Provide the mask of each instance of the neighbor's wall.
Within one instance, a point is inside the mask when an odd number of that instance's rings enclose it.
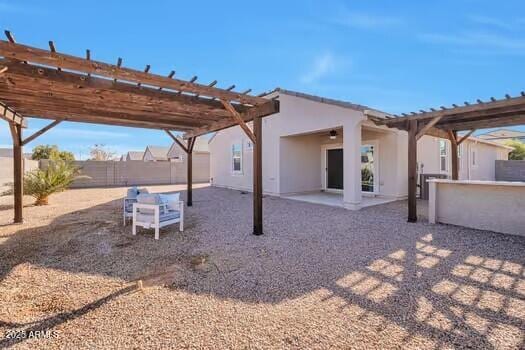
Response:
[[[76,161],[75,164],[81,168],[81,175],[88,177],[75,180],[71,187],[75,188],[82,187],[95,187],[118,186],[170,184],[175,184],[186,183],[187,175],[187,167],[186,162],[159,162],[127,161],[123,162],[115,161]],[[209,153],[195,153],[193,156],[193,183],[205,182],[209,181]],[[43,161],[42,166],[46,166],[47,162]]]
[[[516,181],[525,182],[525,160],[496,160],[496,181]]]
[[[8,189],[8,184],[13,182],[13,157],[0,157],[0,194]],[[39,161],[26,159],[23,159],[24,165],[24,172],[28,172],[38,168],[39,166]]]
[[[479,229],[525,236],[525,218],[524,214],[525,202],[525,183],[509,183],[488,181],[484,183],[480,181],[467,181],[459,182],[445,181],[443,182],[431,182],[429,209],[429,221],[445,223]]]

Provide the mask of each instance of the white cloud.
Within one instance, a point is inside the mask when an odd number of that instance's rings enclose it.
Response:
[[[433,44],[443,44],[456,46],[486,49],[490,49],[492,51],[504,51],[507,53],[523,53],[525,50],[525,40],[491,33],[473,32],[464,32],[466,33],[452,34],[435,34],[437,33],[423,34],[419,35],[419,39],[425,42]]]
[[[371,30],[376,29],[382,29],[389,28],[401,25],[403,21],[400,17],[387,16],[375,15],[363,13],[347,12],[340,16],[335,19],[335,23],[348,27]]]
[[[517,30],[521,29],[525,27],[525,18],[511,18],[501,19],[494,17],[482,15],[471,15],[468,17],[471,22],[487,27],[497,28],[497,29],[510,31]]]
[[[336,71],[336,60],[333,54],[329,52],[327,52],[316,57],[311,67],[308,72],[303,75],[300,80],[304,83],[308,84],[317,82],[324,77]]]

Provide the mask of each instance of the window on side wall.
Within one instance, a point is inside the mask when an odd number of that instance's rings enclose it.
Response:
[[[458,173],[461,169],[461,165],[463,150],[463,146],[464,145],[460,144],[457,149],[458,153]]]
[[[232,159],[232,173],[235,174],[242,174],[242,143],[236,143],[232,145],[231,153]]]
[[[445,140],[439,140],[439,144],[440,164],[440,171],[443,172],[447,172],[448,169],[447,164],[448,157],[447,156],[447,147]]]
[[[476,148],[472,148],[472,166],[477,166],[477,152]]]

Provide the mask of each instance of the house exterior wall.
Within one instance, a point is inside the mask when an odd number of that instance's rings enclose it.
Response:
[[[459,173],[458,172],[459,180],[478,180],[495,181],[495,160],[507,160],[509,151],[502,147],[490,144],[474,139],[466,139],[460,146]],[[417,156],[419,173],[436,174],[444,174],[451,178],[452,160],[451,153],[451,145],[449,140],[444,140],[446,145],[447,152],[446,163],[446,170],[441,172],[440,163],[440,158],[439,143],[441,139],[430,136],[423,136],[418,142],[418,152]],[[476,158],[476,164],[473,163],[473,158]]]
[[[408,151],[408,137],[406,132],[377,126],[365,118],[364,114],[360,111],[280,93],[280,113],[263,118],[263,191],[267,194],[280,195],[321,190],[324,186],[323,159],[322,148],[332,142],[340,144],[344,149],[344,192],[345,204],[347,208],[357,207],[361,197],[361,168],[360,149],[361,145],[373,142],[378,146],[379,164],[377,171],[379,195],[396,198],[403,198],[407,195]],[[239,126],[220,131],[210,142],[210,175],[213,185],[235,189],[252,191],[252,151],[248,146],[251,142]],[[508,151],[501,147],[473,141],[467,139],[462,145],[462,156],[460,160],[460,179],[494,180],[495,159],[506,159]],[[419,171],[426,173],[440,173],[439,139],[429,136],[423,136],[418,143],[418,157]],[[242,173],[232,174],[232,147],[234,143],[242,144]],[[450,144],[447,139],[447,168],[445,173],[450,176],[451,169]],[[477,153],[477,166],[468,168],[473,148]],[[328,140],[328,132],[333,129],[338,130],[338,135],[335,141]]]
[[[301,189],[307,191],[320,189],[321,184],[320,175],[320,141],[315,151],[313,145],[306,146],[314,153],[301,151],[300,143],[306,139],[291,139],[295,137],[322,131],[328,131],[335,128],[347,127],[352,130],[365,118],[362,112],[351,110],[347,108],[320,103],[289,95],[280,94],[280,113],[263,118],[263,189],[265,193],[278,195],[284,193],[293,193]],[[220,131],[210,142],[211,164],[211,173],[212,183],[217,186],[245,190],[252,190],[252,151],[246,147],[249,140],[239,126]],[[232,174],[231,163],[231,144],[243,142],[243,169],[242,174]],[[294,152],[298,152],[302,155],[304,164],[299,164],[291,159]],[[305,175],[304,168],[312,169],[312,174]],[[318,166],[314,171],[313,166]]]

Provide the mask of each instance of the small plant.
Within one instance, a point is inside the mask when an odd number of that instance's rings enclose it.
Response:
[[[36,199],[35,205],[47,205],[50,194],[61,192],[67,189],[71,184],[78,177],[80,169],[71,162],[60,160],[50,161],[46,169],[36,169],[26,174],[24,178],[24,194],[32,196]]]

